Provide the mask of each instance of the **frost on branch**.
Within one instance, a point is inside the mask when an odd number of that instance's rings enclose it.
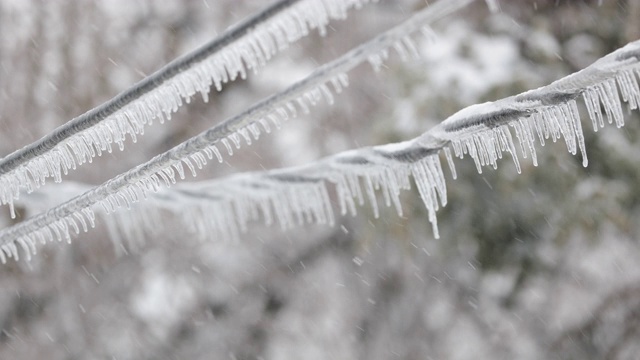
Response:
[[[46,179],[53,177],[54,181],[60,183],[64,175],[105,152],[112,152],[112,144],[116,144],[121,151],[127,136],[135,143],[138,135],[144,135],[144,128],[156,121],[162,123],[198,93],[207,101],[211,87],[221,90],[222,85],[239,77],[245,79],[248,71],[255,72],[277,53],[315,29],[323,36],[330,20],[346,18],[348,9],[364,5],[368,0],[299,0],[278,2],[262,13],[230,29],[219,38],[197,50],[176,60],[101,106],[91,110],[57,129],[52,134],[29,146],[15,152],[0,160],[0,203],[9,205],[12,218],[16,217],[12,204],[22,191],[29,193],[45,184]]]

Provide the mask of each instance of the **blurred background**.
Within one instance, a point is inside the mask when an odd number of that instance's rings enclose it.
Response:
[[[0,359],[600,359],[637,359],[640,352],[640,223],[640,154],[638,114],[629,113],[625,128],[606,127],[595,135],[583,110],[589,165],[587,169],[559,143],[538,147],[539,167],[524,159],[520,176],[509,159],[479,175],[471,159],[457,160],[458,180],[448,179],[449,205],[438,213],[441,238],[434,240],[424,207],[414,191],[404,194],[404,216],[388,208],[376,220],[367,206],[354,218],[339,218],[337,227],[309,226],[285,232],[258,224],[237,242],[212,237],[203,243],[165,218],[162,235],[113,241],[101,219],[96,230],[78,237],[71,245],[54,243],[41,248],[35,259],[0,266]],[[406,62],[393,55],[379,73],[366,64],[350,72],[350,85],[331,106],[324,104],[221,163],[207,166],[198,181],[243,171],[303,164],[349,148],[387,143],[415,137],[463,107],[536,88],[585,67],[608,52],[640,37],[640,2],[636,0],[554,0],[502,1],[502,12],[491,15],[482,1],[434,25],[435,41],[417,37],[423,58]],[[56,127],[112,97],[172,59],[196,47],[266,4],[262,1],[213,0],[191,1],[1,1],[0,6],[0,156],[40,138]],[[0,221],[5,227],[62,201],[88,185],[100,183],[181,142],[310,73],[316,67],[399,22],[427,4],[420,0],[382,0],[352,13],[345,22],[334,22],[326,37],[312,34],[281,54],[256,75],[227,85],[206,104],[199,99],[180,109],[169,123],[149,128],[136,144],[129,142],[125,151],[107,154],[69,175],[61,187],[48,184],[43,192],[25,200],[15,221],[4,208]]]

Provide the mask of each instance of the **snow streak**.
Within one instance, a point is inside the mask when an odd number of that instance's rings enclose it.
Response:
[[[144,132],[144,128],[155,120],[162,123],[199,92],[207,102],[211,87],[221,90],[222,85],[239,77],[244,79],[249,71],[256,71],[278,52],[283,50],[291,43],[307,35],[310,30],[316,29],[324,36],[329,20],[346,18],[348,8],[358,8],[371,0],[282,0],[268,7],[260,13],[229,29],[218,38],[189,54],[177,59],[108,102],[72,120],[49,135],[30,145],[11,154],[0,160],[0,203],[10,205],[11,217],[15,217],[13,201],[18,198],[21,191],[31,192],[44,184],[46,179],[52,177],[55,182],[61,182],[62,176],[105,152],[111,152],[113,143],[122,151],[127,134],[134,143]]]
[[[194,177],[197,170],[214,158],[222,163],[224,151],[232,156],[234,149],[239,149],[243,141],[248,144],[257,139],[263,131],[268,132],[290,118],[296,117],[299,112],[308,113],[310,107],[316,105],[323,97],[328,103],[333,103],[333,94],[341,92],[348,83],[346,72],[378,53],[390,47],[399,48],[396,44],[407,41],[408,36],[434,21],[438,20],[468,4],[474,0],[447,0],[438,2],[420,11],[400,25],[355,48],[336,60],[317,69],[307,78],[249,108],[242,113],[221,123],[173,148],[89,191],[43,213],[14,226],[0,231],[0,251],[14,258],[18,256],[16,242],[24,249],[28,256],[35,251],[35,243],[56,240],[69,240],[72,232],[78,234],[80,230],[78,222],[86,223],[84,217],[93,221],[94,215],[92,207],[99,203],[106,212],[112,212],[121,207],[128,207],[160,189],[163,184],[169,186],[185,178],[185,166]],[[329,214],[316,209],[310,212],[315,220],[324,219],[331,223]],[[280,214],[276,210],[275,214],[278,219],[289,219],[287,212]],[[341,187],[343,193],[348,194],[349,188]],[[297,193],[292,199],[302,195]]]

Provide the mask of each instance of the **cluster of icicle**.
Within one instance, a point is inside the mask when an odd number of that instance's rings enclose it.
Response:
[[[626,102],[630,110],[637,109],[640,102],[640,87],[637,80],[640,75],[640,41],[636,41],[606,56],[585,69],[546,86],[498,101],[470,106],[453,115],[421,136],[406,142],[358,149],[338,154],[301,167],[240,174],[221,179],[180,185],[151,195],[150,201],[141,203],[139,214],[148,214],[145,209],[160,208],[179,213],[187,226],[196,234],[215,233],[224,238],[234,238],[247,229],[249,222],[261,218],[266,224],[277,223],[284,229],[309,222],[333,224],[335,217],[330,193],[336,196],[341,214],[353,213],[367,198],[373,207],[374,215],[378,217],[377,192],[381,192],[387,206],[393,205],[400,215],[402,211],[399,200],[400,190],[410,189],[412,176],[425,206],[436,237],[438,233],[435,212],[446,203],[446,188],[439,153],[443,149],[455,178],[451,150],[460,157],[467,153],[476,163],[480,172],[483,165],[496,166],[496,161],[505,151],[510,153],[519,170],[517,142],[523,157],[531,156],[536,165],[535,139],[544,145],[545,140],[564,139],[570,153],[581,152],[585,167],[587,163],[581,124],[576,101],[582,97],[595,130],[604,125],[605,121],[623,126],[622,102]],[[64,238],[70,229],[78,231],[74,218],[80,222],[78,213],[72,213],[49,225],[18,239],[17,243],[34,251],[33,240],[54,236]],[[107,202],[110,210],[133,202],[137,190],[130,189],[114,194]],[[11,242],[3,244],[3,251],[10,256],[17,256],[17,247]],[[140,231],[140,223],[136,221],[135,231]],[[172,182],[170,175],[164,181]]]
[[[429,220],[437,237],[436,210],[447,203],[445,181],[437,150],[428,149],[411,140],[409,142],[364,148],[337,154],[317,162],[301,167],[240,174],[217,180],[181,184],[154,194],[149,200],[136,205],[134,213],[144,214],[153,209],[162,209],[170,212],[182,221],[193,234],[210,238],[237,239],[241,233],[246,231],[250,222],[262,219],[267,226],[276,223],[284,230],[307,223],[334,225],[335,219],[332,197],[336,196],[340,214],[356,215],[358,207],[364,205],[367,199],[376,218],[380,215],[377,194],[382,194],[384,205],[393,207],[402,216],[400,197],[401,191],[410,189],[413,176],[420,195],[428,211]]]
[[[556,81],[549,85],[514,96],[492,102],[470,106],[453,115],[420,137],[425,141],[450,142],[456,155],[462,158],[464,154],[469,154],[475,162],[479,173],[482,165],[492,165],[495,169],[497,160],[505,152],[510,152],[519,173],[520,166],[511,130],[513,128],[524,158],[530,155],[535,166],[537,164],[535,145],[536,137],[543,146],[547,138],[553,141],[564,138],[569,152],[575,155],[579,149],[585,168],[588,163],[577,100],[582,97],[595,132],[605,125],[605,117],[610,124],[614,123],[618,128],[624,125],[622,101],[627,103],[630,111],[638,108],[640,104],[640,88],[637,80],[640,75],[640,41],[635,41],[600,59],[585,69]]]
[[[471,106],[460,111],[417,138],[400,143],[350,150],[301,167],[240,174],[221,179],[183,184],[154,194],[149,201],[138,204],[141,209],[133,212],[141,215],[162,209],[173,214],[195,235],[233,239],[246,230],[250,221],[261,220],[266,224],[278,223],[283,230],[307,223],[333,224],[335,217],[331,193],[336,197],[340,214],[356,214],[357,207],[364,205],[366,198],[378,218],[379,212],[376,193],[382,193],[385,205],[393,206],[401,216],[402,209],[399,199],[400,192],[411,188],[411,176],[425,205],[436,238],[438,234],[436,211],[447,203],[445,180],[439,154],[442,149],[454,179],[456,175],[452,153],[461,158],[467,153],[473,160],[481,174],[483,166],[489,165],[495,168],[503,153],[509,152],[519,173],[520,168],[518,151],[524,158],[531,157],[533,164],[537,166],[535,143],[563,139],[570,153],[576,155],[579,151],[586,167],[587,158],[577,99],[582,98],[595,131],[604,126],[605,121],[618,127],[624,126],[623,102],[627,102],[629,110],[639,109],[640,101],[640,41],[636,41],[604,57],[585,69],[541,88],[496,101]],[[120,226],[125,231],[140,231],[140,226]]]
[[[107,103],[69,122],[38,142],[15,152],[0,160],[0,203],[11,206],[11,217],[15,217],[13,202],[23,190],[29,193],[43,185],[48,177],[59,183],[69,171],[103,153],[112,151],[112,145],[117,144],[122,151],[127,134],[135,143],[138,135],[143,135],[145,126],[151,125],[154,120],[162,123],[199,92],[206,102],[211,87],[221,90],[222,85],[239,77],[245,79],[247,71],[257,71],[274,55],[313,30],[317,30],[324,36],[329,20],[346,18],[348,9],[361,6],[371,0],[285,0],[276,3],[259,14],[231,28],[214,41],[193,52],[175,60]]]
[[[504,151],[510,153],[519,173],[520,168],[518,151],[524,158],[531,157],[533,164],[537,166],[535,143],[545,144],[545,140],[564,140],[569,152],[576,155],[579,150],[586,167],[587,158],[577,99],[582,97],[595,131],[604,126],[605,119],[619,127],[624,125],[622,102],[627,102],[629,110],[639,109],[640,101],[640,87],[637,80],[640,75],[640,41],[636,41],[606,56],[582,71],[561,79],[547,86],[493,102],[471,106],[460,111],[419,137],[408,141],[347,151],[301,167],[240,174],[221,179],[183,184],[155,193],[150,200],[139,204],[140,210],[133,212],[142,215],[161,209],[173,213],[195,235],[233,239],[246,230],[250,221],[261,220],[266,224],[278,223],[283,230],[307,223],[333,224],[335,218],[331,193],[336,197],[340,213],[355,215],[358,206],[364,205],[366,198],[372,207],[375,218],[379,216],[377,193],[382,193],[385,205],[394,207],[401,217],[402,209],[399,198],[401,190],[411,189],[411,176],[425,205],[436,238],[438,234],[436,211],[447,203],[445,180],[439,154],[442,149],[454,179],[456,174],[451,151],[461,159],[466,153],[473,159],[479,173],[486,164],[495,168]],[[133,230],[140,231],[141,219],[137,219]],[[120,226],[127,232],[130,226]]]
[[[7,256],[17,258],[19,246],[29,256],[36,251],[36,242],[69,239],[71,234],[86,230],[95,217],[93,206],[100,203],[108,213],[147,198],[152,201],[138,203],[183,212],[185,223],[196,233],[216,232],[225,238],[233,238],[247,229],[249,221],[261,218],[268,224],[276,222],[285,229],[305,222],[333,223],[335,218],[331,194],[335,194],[342,214],[353,213],[367,198],[373,207],[374,215],[378,215],[376,192],[382,192],[386,204],[402,212],[398,196],[401,190],[410,188],[412,176],[427,209],[435,236],[439,236],[435,212],[446,203],[446,188],[439,155],[442,149],[455,177],[451,151],[459,157],[469,154],[481,172],[483,165],[496,166],[503,153],[509,152],[520,172],[518,151],[537,165],[535,141],[564,139],[570,152],[576,155],[579,149],[586,167],[587,160],[577,101],[582,97],[595,130],[604,125],[605,120],[623,126],[622,102],[627,102],[629,109],[637,109],[640,103],[638,79],[640,72],[640,41],[634,42],[604,57],[585,69],[546,86],[494,102],[474,105],[460,111],[417,138],[402,143],[352,150],[301,167],[235,175],[227,178],[179,186],[159,192],[163,185],[172,185],[178,177],[185,178],[185,165],[193,174],[209,160],[222,160],[220,145],[230,154],[244,142],[249,144],[265,131],[315,104],[323,97],[332,102],[332,92],[339,92],[346,84],[346,71],[368,59],[375,67],[378,56],[390,48],[408,47],[407,35],[455,10],[453,3],[462,6],[471,1],[446,1],[437,2],[399,26],[358,47],[339,59],[318,69],[308,78],[246,110],[241,114],[204,132],[169,151],[59,206],[0,232],[0,260],[5,261]],[[131,228],[138,231],[140,222],[135,222]],[[180,205],[198,202],[198,206]]]
[[[263,132],[269,132],[286,120],[295,117],[301,112],[306,113],[322,99],[332,104],[334,93],[340,93],[348,83],[346,72],[363,62],[371,62],[375,55],[386,52],[388,48],[394,48],[399,54],[408,53],[407,47],[411,42],[410,35],[422,29],[425,34],[424,27],[471,3],[474,0],[448,0],[438,2],[422,10],[403,23],[359,46],[337,59],[316,69],[312,74],[281,92],[263,100],[239,114],[209,129],[166,152],[66,202],[0,232],[0,260],[5,261],[6,256],[18,258],[18,247],[22,247],[28,258],[36,252],[36,244],[56,240],[70,240],[72,234],[87,230],[87,224],[93,226],[95,215],[93,206],[99,204],[108,214],[122,207],[129,207],[155,193],[164,185],[168,186],[185,177],[185,166],[194,177],[197,171],[210,160],[216,159],[222,163],[224,150],[230,155],[245,142],[250,145]],[[220,217],[219,228],[229,230],[222,233],[237,234],[237,218],[243,228],[247,225],[243,218],[247,213],[256,213],[250,211],[238,215],[234,213],[214,215]],[[316,221],[332,223],[333,215],[327,207],[323,210],[301,210],[304,218]],[[409,187],[409,181],[396,178],[399,188],[390,188],[389,198],[400,207],[397,198],[397,189]],[[291,213],[284,205],[285,213],[275,212],[279,222],[286,227],[293,222],[288,220]],[[358,188],[341,187],[342,194],[358,192]],[[376,182],[388,189],[387,177],[380,177]],[[354,187],[353,176],[347,176],[344,183]],[[345,205],[355,212],[355,206],[343,196]],[[316,200],[325,201],[329,197],[317,195]],[[301,188],[292,182],[290,190]],[[305,206],[300,203],[294,207],[301,209]],[[429,159],[428,164],[430,168],[434,166]],[[347,163],[344,168],[353,168]],[[435,213],[431,216],[435,222]]]

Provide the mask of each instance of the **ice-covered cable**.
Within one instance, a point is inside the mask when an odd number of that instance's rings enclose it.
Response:
[[[622,102],[627,102],[629,110],[637,109],[640,103],[640,88],[638,82],[640,71],[640,41],[634,41],[602,58],[586,68],[543,87],[493,102],[474,105],[464,109],[448,118],[423,136],[423,141],[437,141],[451,144],[456,155],[460,157],[468,153],[474,160],[479,172],[484,164],[496,167],[496,160],[501,157],[503,152],[509,152],[519,173],[520,167],[512,132],[519,143],[520,151],[523,157],[531,156],[534,165],[538,164],[534,145],[537,139],[543,146],[546,139],[550,139],[554,142],[561,138],[565,140],[568,151],[574,154],[581,152],[583,167],[588,164],[584,137],[577,102],[582,97],[587,109],[587,115],[591,120],[595,131],[604,126],[604,119],[620,128],[624,123]]]
[[[375,217],[379,217],[378,195],[382,194],[382,204],[392,206],[402,215],[400,198],[401,190],[410,189],[412,177],[419,193],[428,211],[428,218],[437,237],[436,209],[447,204],[445,180],[437,150],[426,149],[414,141],[357,149],[337,154],[305,166],[250,173],[243,173],[223,178],[205,181],[184,183],[149,194],[147,200],[135,204],[132,212],[119,212],[106,217],[113,240],[121,242],[145,238],[163,227],[156,224],[162,213],[169,212],[186,230],[203,239],[237,240],[241,233],[247,231],[251,221],[261,220],[268,225],[277,224],[284,230],[307,223],[313,223],[333,225],[335,221],[335,211],[331,193],[337,196],[338,211],[343,215],[348,214],[355,215],[358,208],[368,202],[371,206]],[[58,192],[81,191],[87,186],[76,184],[59,189],[41,190],[38,194],[45,193],[55,197]],[[37,205],[42,202],[42,198],[31,200]]]
[[[198,92],[207,100],[212,86],[220,90],[223,84],[238,77],[245,78],[247,71],[256,71],[277,53],[315,29],[324,34],[329,21],[333,19],[345,19],[348,9],[361,6],[371,0],[280,0],[267,7],[257,14],[230,28],[217,38],[198,49],[173,61],[107,102],[66,123],[41,139],[0,159],[0,204],[10,204],[12,217],[14,217],[13,202],[22,191],[30,192],[44,184],[47,178],[53,177],[56,182],[60,182],[63,175],[104,152],[111,152],[114,142],[122,151],[127,134],[135,142],[137,136],[143,134],[144,128],[156,120],[161,123]]]
[[[443,148],[448,162],[452,166],[450,146],[457,156],[470,155],[480,170],[486,165],[496,166],[503,153],[509,151],[519,171],[518,152],[536,162],[535,141],[564,139],[568,150],[573,154],[582,153],[583,165],[587,166],[584,139],[577,102],[581,97],[586,104],[587,114],[597,129],[604,124],[604,119],[619,126],[623,125],[622,102],[626,102],[630,110],[637,109],[640,102],[640,87],[638,83],[640,72],[640,41],[636,41],[604,57],[583,70],[540,88],[500,100],[471,106],[460,111],[416,139],[403,143],[350,151],[304,167],[238,175],[212,184],[214,191],[207,196],[211,203],[220,205],[220,211],[211,211],[211,217],[226,236],[231,237],[246,226],[247,222],[261,213],[267,223],[278,222],[284,228],[308,221],[332,223],[333,217],[324,182],[334,184],[342,213],[353,213],[358,205],[368,198],[377,213],[375,190],[379,187],[388,205],[394,205],[400,211],[398,191],[409,187],[409,174],[415,179],[419,192],[429,211],[429,218],[437,234],[435,211],[446,202],[446,190],[437,153]],[[172,155],[165,154],[158,164],[166,165],[147,174],[132,172],[124,175],[119,183],[108,183],[44,214],[1,232],[3,255],[17,256],[17,246],[23,246],[28,253],[35,250],[35,242],[68,237],[71,231],[76,232],[93,218],[92,204],[99,202],[109,211],[132,203],[159,187],[162,182],[170,184],[184,175],[183,163],[189,167],[218,155],[207,142],[187,144]],[[225,145],[231,152],[243,136],[246,141],[253,132],[249,126],[262,122],[245,123],[239,118],[236,125],[245,127],[234,128],[233,124],[216,130],[217,134],[229,133]],[[190,226],[203,230],[207,225],[197,215]],[[280,105],[289,103],[296,92],[285,92]],[[277,96],[263,103],[273,109],[284,109],[275,105]],[[315,97],[307,88],[301,87],[306,93],[301,102]],[[192,198],[206,192],[191,191]],[[197,149],[206,143],[210,146],[202,150]],[[217,195],[214,190],[225,190]],[[232,197],[231,203],[224,198]],[[314,83],[308,80],[307,87]]]
[[[636,41],[604,57],[584,70],[561,79],[547,86],[497,101],[472,106],[460,111],[419,137],[408,142],[354,151],[332,157],[328,165],[326,160],[300,169],[273,170],[265,174],[241,174],[227,181],[245,196],[241,202],[245,210],[234,204],[236,212],[224,211],[212,216],[229,237],[246,227],[246,219],[253,219],[259,211],[269,223],[275,218],[285,228],[304,221],[330,222],[333,218],[326,205],[324,192],[318,185],[320,180],[335,184],[342,212],[354,212],[357,203],[361,203],[365,197],[374,203],[371,189],[376,189],[372,179],[377,179],[387,204],[392,204],[400,209],[396,194],[398,189],[408,188],[407,167],[389,165],[402,161],[413,165],[427,159],[427,163],[409,170],[429,211],[429,217],[437,234],[435,210],[446,203],[446,193],[436,153],[443,148],[449,164],[454,171],[449,145],[459,157],[468,153],[480,167],[488,164],[494,166],[504,151],[510,152],[519,168],[515,139],[517,139],[524,157],[530,154],[536,164],[534,143],[536,139],[543,144],[546,139],[565,139],[569,151],[576,154],[578,149],[585,155],[584,141],[576,100],[582,97],[587,104],[588,115],[597,127],[605,116],[610,122],[622,127],[621,112],[622,102],[627,102],[630,109],[637,109],[640,102],[640,88],[637,83],[640,72],[640,41]],[[35,250],[35,242],[68,237],[71,231],[79,233],[79,222],[86,231],[86,222],[94,220],[91,205],[100,201],[108,211],[130,204],[146,194],[149,189],[157,189],[162,181],[169,184],[175,180],[175,170],[182,177],[184,171],[179,159],[172,159],[173,167],[166,167],[141,182],[124,182],[124,188],[110,187],[108,183],[46,213],[1,232],[3,256],[18,256],[17,246],[22,246],[28,253]],[[192,226],[204,228],[204,224],[195,217]],[[106,191],[108,197],[95,201],[91,194],[104,196]],[[256,202],[250,199],[259,199],[258,192],[268,199]],[[288,195],[279,195],[277,189],[288,191]],[[380,157],[392,159],[392,162],[380,162]],[[219,195],[210,195],[211,200],[220,199]],[[389,166],[391,176],[383,175]],[[316,200],[300,202],[310,196]],[[270,203],[274,211],[267,209]]]
[[[301,167],[240,174],[220,179],[183,184],[154,193],[149,200],[136,205],[141,207],[127,214],[145,217],[160,209],[173,213],[194,235],[206,238],[234,239],[247,229],[250,221],[261,220],[268,225],[276,223],[284,229],[310,222],[333,224],[335,201],[342,214],[355,214],[358,207],[368,201],[375,217],[379,216],[378,198],[381,193],[385,205],[395,207],[398,214],[403,215],[399,198],[400,190],[410,189],[412,178],[425,205],[436,238],[438,234],[436,211],[447,203],[445,179],[438,154],[442,149],[455,179],[451,148],[456,155],[470,154],[481,172],[484,165],[496,166],[503,152],[510,152],[520,172],[516,143],[524,157],[530,156],[537,166],[535,143],[564,138],[568,151],[575,155],[580,150],[586,167],[586,152],[577,101],[582,95],[595,130],[602,126],[606,117],[610,122],[622,127],[622,102],[627,102],[630,110],[637,109],[640,103],[639,64],[640,42],[634,42],[603,58],[584,70],[561,79],[547,86],[497,101],[468,107],[419,137],[408,141],[347,151]],[[140,225],[132,229],[123,221],[119,226],[123,231],[140,230]],[[336,200],[331,201],[330,193],[335,193]]]
[[[83,224],[94,221],[92,206],[99,203],[109,212],[145,198],[149,192],[155,192],[163,184],[169,186],[185,176],[185,166],[195,176],[196,170],[214,158],[222,162],[222,152],[226,151],[230,155],[245,142],[249,144],[264,131],[269,132],[273,126],[280,126],[281,122],[295,116],[300,112],[305,112],[323,98],[330,104],[333,100],[333,93],[341,91],[347,84],[346,72],[364,61],[370,60],[371,56],[392,46],[396,49],[405,49],[410,34],[468,4],[474,0],[448,0],[437,2],[419,12],[401,24],[350,51],[340,58],[317,69],[308,77],[281,92],[266,99],[239,114],[136,167],[73,199],[25,221],[0,232],[0,252],[14,257],[18,255],[16,242],[29,255],[34,252],[36,241],[70,238],[70,231],[79,233],[78,220]]]

